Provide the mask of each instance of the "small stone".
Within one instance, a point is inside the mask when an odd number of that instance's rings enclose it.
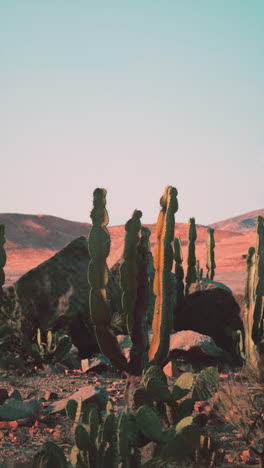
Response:
[[[180,376],[182,372],[179,369],[175,361],[169,361],[163,368],[163,372],[164,372],[166,376],[171,377],[178,377]]]

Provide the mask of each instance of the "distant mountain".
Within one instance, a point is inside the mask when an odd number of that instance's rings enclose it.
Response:
[[[44,215],[8,214],[0,214],[0,224],[5,224],[5,234],[6,240],[5,249],[13,248],[14,249],[23,249],[27,248],[40,249],[47,249],[57,251],[61,249],[74,239],[82,235],[87,236],[91,227],[91,224],[70,221],[54,216]]]
[[[0,223],[5,225],[6,242],[4,246],[7,254],[7,261],[4,269],[6,278],[5,286],[12,284],[23,274],[51,257],[74,239],[80,236],[87,237],[91,228],[91,224],[65,220],[57,217],[45,215],[0,214]],[[259,210],[241,216],[217,223],[212,224],[215,229],[216,280],[224,282],[234,291],[244,291],[244,281],[246,270],[246,256],[249,247],[256,245],[255,221],[258,214],[264,214],[264,210]],[[125,231],[123,224],[119,226],[110,226],[109,230],[111,237],[111,249],[107,262],[110,267],[121,258],[123,252]],[[200,260],[200,265],[204,270],[204,276],[206,272],[206,246],[207,226],[197,225],[196,258]],[[184,270],[186,274],[186,265],[188,242],[188,223],[180,223],[176,221],[175,236],[180,237],[182,242]],[[150,243],[152,250],[156,241],[155,232],[155,224],[147,225],[151,231]]]
[[[256,227],[257,217],[260,215],[264,216],[264,209],[259,209],[261,210],[252,211],[242,215],[234,217],[218,222],[212,224],[209,226],[215,229],[226,230],[233,232],[237,232],[242,234],[254,231]]]

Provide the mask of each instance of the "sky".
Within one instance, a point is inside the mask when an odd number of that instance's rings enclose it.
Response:
[[[107,188],[107,206],[111,225],[124,224],[135,208],[143,211],[142,224],[155,222],[160,208],[159,201],[166,185],[177,187],[179,208],[175,221],[184,222],[194,216],[197,224],[208,224],[264,207],[264,0],[44,0],[0,0],[0,213],[48,214],[75,221],[90,222],[93,190],[97,187]]]

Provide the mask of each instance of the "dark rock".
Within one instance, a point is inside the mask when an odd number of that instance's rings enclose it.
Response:
[[[9,421],[23,419],[29,419],[36,418],[40,411],[41,407],[40,403],[34,399],[21,401],[13,398],[9,398],[4,404],[0,406],[0,420],[5,420]]]
[[[202,334],[210,336],[215,342],[219,346],[223,349],[234,354],[234,345],[232,337],[232,331],[244,329],[240,315],[240,308],[234,297],[228,288],[220,283],[208,280],[203,280],[202,282],[192,284],[190,288],[190,293],[185,299],[184,305],[181,310],[177,312],[176,322],[177,326],[177,331],[184,330],[192,330]]]
[[[88,251],[87,239],[80,236],[51,258],[25,274],[15,283],[16,294],[21,313],[22,325],[22,331],[32,340],[38,327],[42,330],[61,330],[70,336],[74,345],[78,348],[81,358],[88,357],[94,352],[98,353],[99,349],[91,323],[89,309],[89,286],[87,278],[88,265],[90,258]],[[119,286],[114,282],[110,274],[107,289],[112,314],[121,312],[121,291]]]
[[[4,403],[8,398],[9,397],[7,389],[4,388],[0,388],[0,405],[4,404]]]

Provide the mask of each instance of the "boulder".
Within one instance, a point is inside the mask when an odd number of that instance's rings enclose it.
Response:
[[[222,349],[216,345],[213,339],[209,336],[198,333],[191,330],[183,330],[175,333],[170,336],[170,347],[169,349],[170,355],[177,353],[186,356],[185,352],[198,357],[206,356],[212,358],[220,358],[224,357],[224,353]],[[181,353],[184,352],[184,354]]]
[[[73,343],[78,349],[81,358],[89,357],[94,352],[98,352],[99,350],[91,322],[89,308],[89,287],[87,276],[88,264],[90,259],[86,237],[79,237],[49,259],[20,277],[15,284],[16,295],[19,306],[22,323],[22,331],[32,340],[38,327],[42,330],[60,330],[69,334]],[[111,314],[121,314],[121,289],[114,281],[110,273],[107,289]]]
[[[202,282],[192,284],[189,291],[189,295],[185,299],[184,304],[181,310],[177,311],[176,320],[177,327],[175,331],[186,330],[192,330],[202,334],[207,335],[214,339],[215,343],[226,351],[234,353],[234,345],[232,337],[232,331],[244,329],[240,313],[240,307],[229,289],[223,284],[208,280],[202,280]]]

